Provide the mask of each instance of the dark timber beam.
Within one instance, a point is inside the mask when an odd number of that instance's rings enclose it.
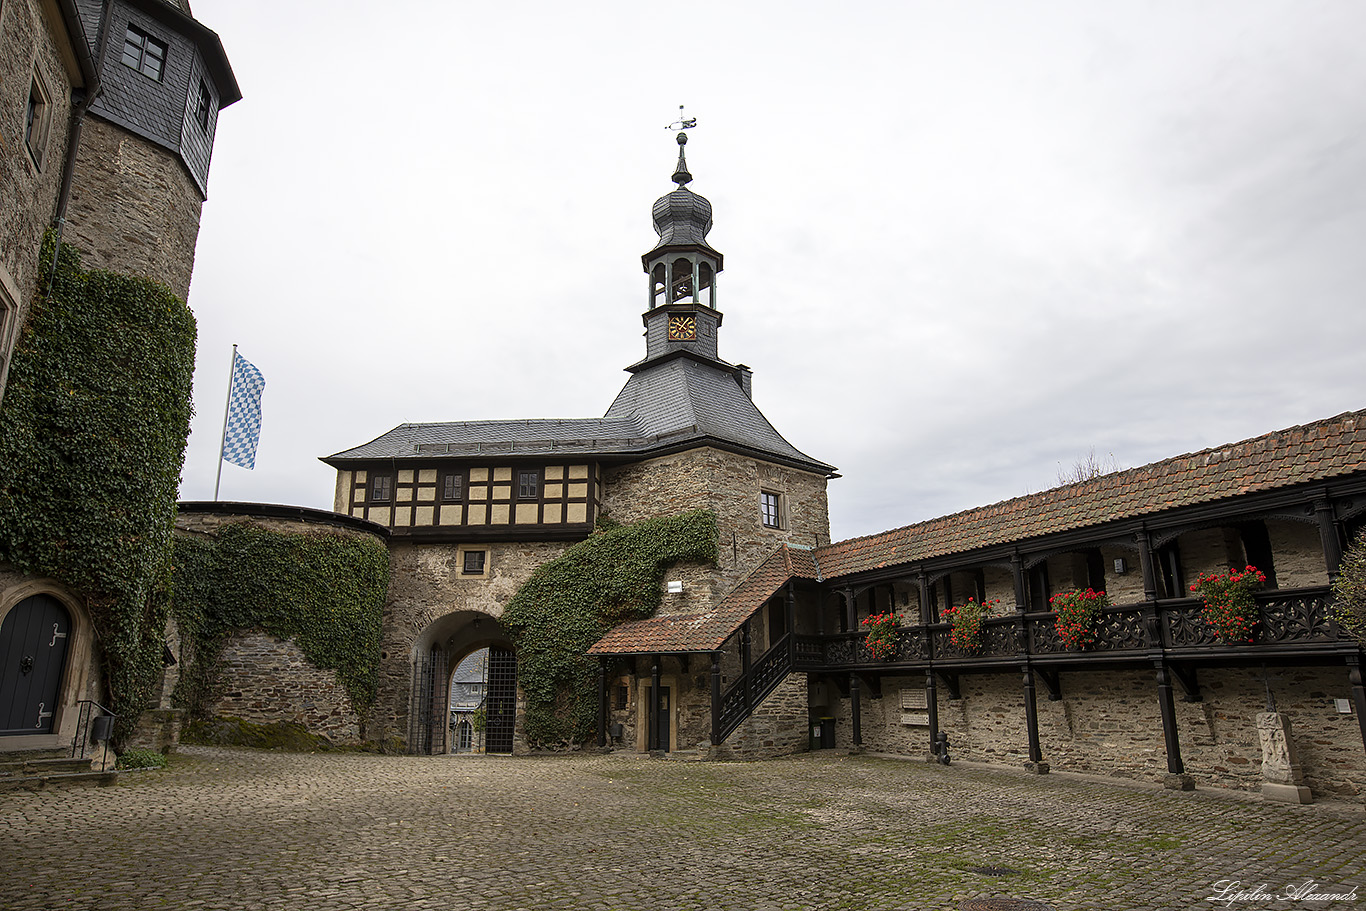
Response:
[[[659,655],[653,655],[652,660],[651,679],[652,683],[651,698],[651,714],[648,737],[648,747],[650,751],[660,750],[660,729],[662,714],[662,701],[660,659]]]
[[[1136,541],[1139,552],[1141,574],[1144,588],[1144,600],[1150,602],[1157,600],[1157,587],[1152,548],[1150,538],[1146,528],[1135,533]]]
[[[961,694],[958,674],[942,671],[937,672],[939,680],[943,681],[949,692],[949,698],[952,700],[961,700]]]
[[[871,698],[876,699],[881,699],[883,695],[882,690],[882,682],[880,674],[859,674],[859,678],[866,687]]]
[[[607,718],[608,696],[606,677],[606,665],[608,659],[599,657],[597,671],[598,706],[597,745],[601,748],[607,745]]]
[[[1193,666],[1170,665],[1170,670],[1181,685],[1183,692],[1183,701],[1190,703],[1201,702],[1203,698],[1197,676],[1197,669]]]
[[[721,683],[720,652],[716,651],[711,653],[711,678],[710,682],[711,692],[711,743],[715,746],[720,746],[722,688]]]
[[[1315,500],[1314,504],[1330,585],[1336,582],[1339,573],[1342,557],[1342,552],[1336,526],[1336,518],[1332,502],[1326,496]]]
[[[1363,674],[1360,655],[1351,655],[1346,658],[1352,690],[1352,695],[1361,732],[1364,750],[1366,748],[1366,687],[1363,683]]]
[[[1022,678],[1024,690],[1028,743],[1029,760],[1026,764],[1026,769],[1037,774],[1047,773],[1049,769],[1048,764],[1043,761],[1039,737],[1035,687],[1032,670],[1028,664],[1022,667]]]
[[[852,743],[855,748],[862,746],[861,721],[860,685],[857,674],[851,674],[849,678],[852,724]]]
[[[938,724],[937,699],[937,689],[935,673],[932,669],[927,669],[925,676],[926,702],[928,714],[929,736],[929,751],[932,757],[936,754],[939,729]]]
[[[1171,789],[1194,790],[1194,781],[1185,772],[1180,750],[1178,730],[1169,669],[1164,660],[1155,661],[1159,701],[1167,757],[1168,773],[1164,780],[1164,786]]]
[[[1039,677],[1044,683],[1048,693],[1049,701],[1059,701],[1062,697],[1060,686],[1060,677],[1058,672],[1054,670],[1052,671],[1040,668],[1036,668],[1035,670]]]

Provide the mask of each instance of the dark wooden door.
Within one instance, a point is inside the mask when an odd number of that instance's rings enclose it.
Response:
[[[57,600],[48,595],[36,595],[22,601],[9,611],[0,627],[0,735],[43,734],[52,732],[71,626],[69,614]]]
[[[516,707],[516,656],[514,651],[491,647],[489,651],[486,694],[485,753],[511,753],[513,749]]]

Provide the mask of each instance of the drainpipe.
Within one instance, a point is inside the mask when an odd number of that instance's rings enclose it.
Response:
[[[65,216],[71,190],[84,120],[89,108],[102,92],[100,77],[107,49],[112,0],[104,0],[101,8],[99,33],[96,42],[96,58],[92,63],[82,21],[72,0],[63,0],[61,5],[67,19],[77,25],[78,33],[73,35],[73,43],[78,44],[77,54],[82,70],[90,72],[84,92],[73,90],[68,140],[62,178],[56,203],[53,221],[55,239],[52,260],[44,296],[50,294],[56,271],[65,222]]]

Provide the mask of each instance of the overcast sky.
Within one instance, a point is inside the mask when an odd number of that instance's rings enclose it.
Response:
[[[194,0],[195,15],[221,35],[245,97],[221,114],[190,299],[200,324],[195,418],[181,496],[211,499],[232,343],[265,373],[264,424],[255,471],[224,465],[220,498],[331,507],[335,473],[316,459],[367,441],[403,422],[601,416],[643,352],[644,254],[655,242],[649,206],[671,188],[676,147],[666,127],[682,102],[698,121],[687,148],[692,187],[714,203],[712,242],[727,258],[718,283],[722,358],[754,367],[756,403],[794,446],[841,469],[829,486],[833,537],[867,534],[1054,486],[1059,471],[1091,453],[1129,467],[1366,407],[1366,53],[1366,4],[1358,2],[961,2],[499,3]]]

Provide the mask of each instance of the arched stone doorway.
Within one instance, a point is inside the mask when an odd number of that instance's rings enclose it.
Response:
[[[437,619],[424,630],[415,643],[413,653],[412,697],[410,703],[408,741],[410,753],[439,754],[453,751],[460,746],[463,733],[459,725],[461,721],[472,723],[472,719],[453,720],[450,710],[452,673],[468,655],[487,649],[488,655],[482,714],[484,753],[511,753],[514,749],[517,719],[516,656],[511,641],[496,618],[478,611],[457,611]]]

